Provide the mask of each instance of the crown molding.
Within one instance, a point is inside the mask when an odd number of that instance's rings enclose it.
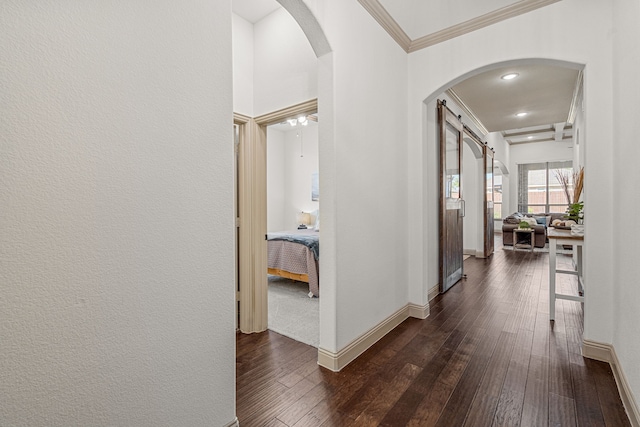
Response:
[[[407,53],[414,52],[488,26],[560,1],[562,0],[522,0],[510,5],[433,33],[412,40],[378,0],[357,0]]]
[[[398,44],[403,50],[408,53],[412,41],[397,22],[381,4],[378,0],[358,0],[359,2],[369,13],[387,32]]]
[[[475,114],[462,100],[454,90],[450,88],[446,90],[446,93],[463,111],[471,120],[478,129],[486,136],[489,132],[487,128],[483,124],[480,120]]]

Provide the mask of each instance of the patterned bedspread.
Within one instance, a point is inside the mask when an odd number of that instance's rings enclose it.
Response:
[[[319,259],[319,245],[318,232],[310,230],[296,230],[295,232],[279,233],[269,233],[267,237],[268,241],[268,267],[287,271],[293,273],[309,275],[309,291],[315,296],[319,296]]]

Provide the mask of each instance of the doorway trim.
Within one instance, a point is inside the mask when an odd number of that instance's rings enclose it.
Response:
[[[318,109],[317,98],[253,118],[234,113],[234,123],[239,126],[239,161],[238,186],[240,235],[239,240],[239,273],[240,331],[244,333],[262,332],[268,328],[267,266],[267,246],[266,242],[267,226],[267,126],[305,115],[316,113]]]

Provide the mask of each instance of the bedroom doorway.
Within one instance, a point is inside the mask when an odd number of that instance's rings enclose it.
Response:
[[[267,271],[268,329],[275,332],[314,347],[318,347],[319,335],[319,216],[319,203],[318,118],[317,114],[304,114],[267,127],[267,160],[266,173],[267,191]]]
[[[290,120],[316,115],[318,108],[317,99],[308,101],[254,118],[250,118],[239,114],[234,115],[234,122],[239,125],[238,174],[239,242],[238,258],[239,280],[240,331],[244,333],[262,332],[268,328],[268,304],[267,249],[266,239],[267,233],[267,135],[269,126],[284,123]]]

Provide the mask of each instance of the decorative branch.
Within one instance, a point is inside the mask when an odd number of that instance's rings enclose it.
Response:
[[[584,167],[581,167],[579,171],[575,172],[574,172],[573,176],[574,188],[574,203],[578,203],[579,200],[583,189],[584,181]]]
[[[571,179],[570,181],[571,176],[566,169],[554,169],[554,174],[557,180],[561,185],[563,189],[567,199],[568,204],[572,203],[571,193],[570,195]]]

